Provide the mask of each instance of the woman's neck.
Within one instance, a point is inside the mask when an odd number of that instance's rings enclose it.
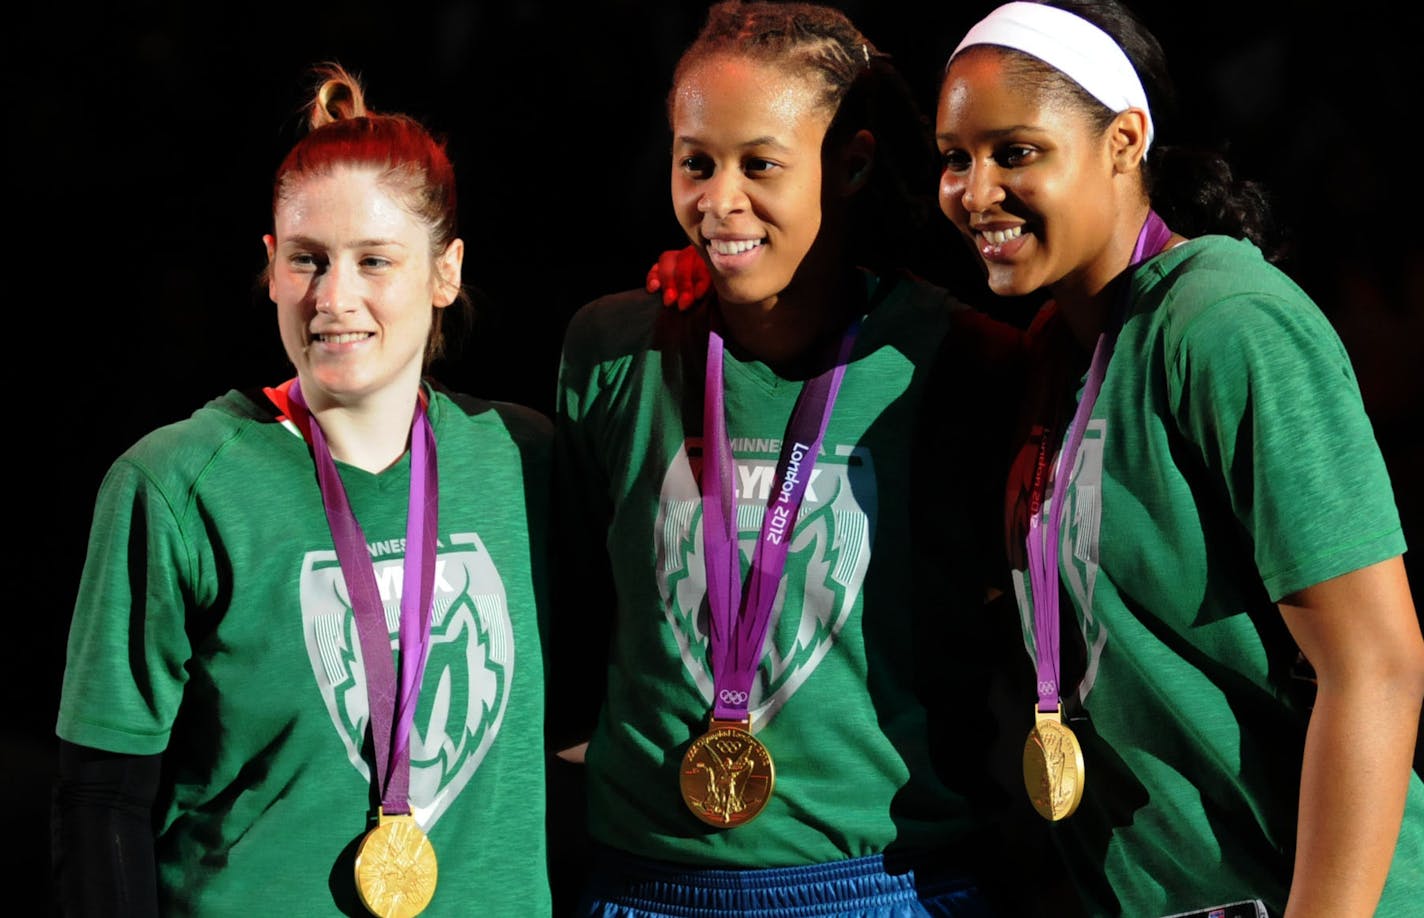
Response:
[[[1052,288],[1052,296],[1075,341],[1086,351],[1091,353],[1099,336],[1111,320],[1121,294],[1121,285],[1128,282],[1127,273],[1136,249],[1139,234],[1147,218],[1148,206],[1144,201],[1140,207],[1132,208],[1094,263],[1066,277]],[[1175,233],[1163,249],[1170,248],[1186,240]],[[1151,257],[1156,252],[1148,252],[1145,257]]]
[[[334,459],[374,474],[384,471],[397,463],[407,450],[418,394],[400,387],[401,391],[380,393],[349,404],[333,401],[309,403],[310,411],[320,426]]]
[[[1093,297],[1060,297],[1055,294],[1055,300],[1060,314],[1074,340],[1084,352],[1090,353],[1094,350],[1098,338],[1106,326],[1111,305],[1108,293],[1112,288],[1108,287]]]
[[[864,306],[864,284],[853,270],[834,277],[833,282],[818,284],[816,290],[786,290],[770,300],[748,304],[718,303],[723,333],[729,344],[742,354],[764,362],[779,374],[789,378],[814,375],[823,370],[827,344],[841,333]]]

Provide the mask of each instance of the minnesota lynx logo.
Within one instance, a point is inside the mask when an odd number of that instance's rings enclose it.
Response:
[[[869,451],[858,447],[823,448],[813,469],[791,537],[784,576],[772,609],[763,659],[752,688],[749,706],[755,729],[769,722],[831,650],[860,594],[874,532],[876,499],[874,469]],[[697,484],[702,458],[700,440],[689,440],[672,462],[663,483],[655,535],[658,560],[658,583],[666,619],[675,639],[685,668],[710,708],[713,696],[708,627],[701,499]],[[738,539],[744,570],[750,561],[768,503],[781,441],[734,439]]]
[[[437,552],[430,642],[420,701],[411,734],[410,800],[417,822],[426,829],[433,825],[474,774],[499,732],[507,702],[514,663],[513,633],[502,579],[477,534],[452,535]],[[370,719],[358,628],[335,552],[312,552],[304,560],[300,585],[304,635],[313,672],[332,721],[346,747],[350,763],[369,782],[370,770],[360,753]],[[372,559],[393,647],[398,633],[402,584],[402,544]]]
[[[1079,620],[1087,655],[1085,672],[1076,690],[1077,701],[1085,702],[1094,685],[1104,644],[1108,637],[1106,629],[1094,614],[1092,602],[1099,568],[1099,561],[1105,420],[1089,420],[1068,479],[1072,483],[1063,512],[1058,554],[1060,582],[1072,596],[1073,604],[1082,611]],[[1015,571],[1014,579],[1026,644],[1033,654],[1033,611],[1027,597],[1031,594],[1025,572]],[[1057,494],[1057,479],[1063,475],[1059,468],[1050,480],[1051,493]],[[1061,686],[1060,693],[1065,699],[1073,695],[1070,686]],[[1060,615],[1071,614],[1074,610],[1060,607]]]

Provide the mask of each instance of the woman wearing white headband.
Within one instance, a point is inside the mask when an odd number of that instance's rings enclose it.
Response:
[[[1052,294],[1030,332],[1036,367],[1008,491],[1008,524],[1024,631],[1038,678],[1024,768],[1035,807],[1048,819],[1091,914],[1415,915],[1424,892],[1424,788],[1411,768],[1424,681],[1424,645],[1401,558],[1405,544],[1388,477],[1344,349],[1322,312],[1257,247],[1265,221],[1261,198],[1214,156],[1179,157],[1153,140],[1165,70],[1158,42],[1117,3],[1007,3],[970,30],[948,64],[938,111],[942,209],[974,246],[998,295]]]

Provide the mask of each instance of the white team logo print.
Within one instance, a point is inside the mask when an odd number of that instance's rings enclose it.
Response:
[[[514,665],[513,633],[503,582],[477,534],[456,534],[437,550],[430,643],[416,718],[411,731],[410,803],[418,824],[429,830],[472,777],[498,734],[508,700]],[[300,587],[304,634],[312,668],[323,699],[353,767],[369,782],[370,770],[360,753],[370,719],[358,628],[335,552],[312,552],[304,559]],[[400,541],[383,554],[373,545],[373,563],[393,647],[398,633],[403,571]]]
[[[823,448],[813,468],[791,539],[783,579],[772,608],[763,659],[747,701],[754,729],[764,726],[810,676],[832,647],[859,597],[870,554],[876,499],[874,470],[869,452],[860,446]],[[657,577],[665,615],[686,668],[709,707],[713,699],[707,617],[701,500],[693,470],[701,464],[700,441],[692,440],[676,455],[664,479],[655,536],[658,565]],[[759,537],[781,441],[734,440],[739,546],[744,563],[749,560]],[[788,597],[787,583],[798,585]]]
[[[1102,508],[1103,461],[1106,420],[1096,419],[1088,422],[1068,480],[1073,484],[1068,493],[1068,504],[1064,507],[1059,540],[1059,574],[1061,583],[1072,594],[1073,603],[1082,613],[1079,620],[1086,650],[1085,672],[1076,689],[1077,701],[1085,702],[1095,683],[1102,651],[1108,637],[1106,629],[1094,614],[1092,602],[1098,573]],[[1027,647],[1033,652],[1033,612],[1028,600],[1024,572],[1015,572],[1014,580]],[[1056,479],[1063,475],[1059,468],[1050,483],[1055,498],[1058,491]],[[1059,691],[1066,693],[1070,686],[1062,686]],[[1072,612],[1061,608],[1060,614]]]
[[[1060,559],[1072,559],[1065,563],[1060,560],[1060,575],[1082,613],[1080,623],[1086,650],[1085,672],[1078,688],[1078,701],[1085,702],[1095,682],[1103,647],[1108,637],[1106,630],[1093,613],[1093,596],[1098,573],[1101,525],[1104,448],[1107,421],[1099,419],[1088,421],[1069,479],[1073,484],[1068,494],[1069,503],[1065,505],[1060,546]]]

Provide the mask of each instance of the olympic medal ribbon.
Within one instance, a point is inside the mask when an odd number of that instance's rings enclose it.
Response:
[[[383,815],[409,814],[410,735],[428,651],[438,522],[438,479],[435,440],[423,399],[417,401],[412,422],[409,498],[399,626],[400,674],[397,682],[387,622],[362,528],[356,519],[321,427],[306,405],[297,380],[291,382],[288,399],[305,417],[293,420],[309,434],[325,511],[360,635],[376,769],[375,780]]]
[[[709,331],[704,397],[704,460],[701,478],[704,546],[709,614],[709,639],[714,691],[714,720],[747,721],[752,683],[760,661],[773,604],[784,568],[799,508],[809,482],[860,325],[859,318],[847,328],[831,366],[803,384],[789,419],[744,593],[739,552],[734,458],[726,425],[724,397],[724,340],[715,328]]]
[[[1103,383],[1119,331],[1125,319],[1131,293],[1130,272],[1142,262],[1162,252],[1173,234],[1156,212],[1149,209],[1124,276],[1118,305],[1096,342],[1083,390],[1056,462],[1055,491],[1050,497],[1048,482],[1050,430],[1043,431],[1031,494],[1027,546],[1033,610],[1037,683],[1036,724],[1025,747],[1025,780],[1034,805],[1045,818],[1056,820],[1071,814],[1081,799],[1084,767],[1081,750],[1071,730],[1061,722],[1059,630],[1059,551],[1063,515],[1069,483],[1086,426]],[[1050,503],[1046,525],[1042,522],[1044,500]]]

